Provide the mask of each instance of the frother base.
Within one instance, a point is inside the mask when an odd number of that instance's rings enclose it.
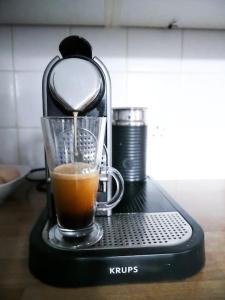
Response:
[[[59,249],[52,245],[49,236],[53,224],[49,224],[47,216],[47,210],[44,210],[32,231],[30,238],[30,250],[29,263],[31,272],[38,278],[44,282],[55,286],[72,287],[122,283],[131,283],[181,279],[190,276],[198,271],[203,267],[205,258],[204,249],[204,235],[200,226],[164,191],[153,181],[149,177],[145,182],[126,184],[124,198],[111,217],[98,217],[99,222],[103,228],[103,238],[94,246],[81,249]]]

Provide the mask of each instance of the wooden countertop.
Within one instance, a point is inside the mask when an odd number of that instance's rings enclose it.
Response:
[[[31,275],[28,268],[28,239],[31,228],[38,216],[45,203],[45,194],[36,191],[33,184],[24,183],[11,198],[6,200],[0,207],[0,300],[19,299],[25,300],[52,299],[68,299],[87,300],[85,299],[99,300],[104,299],[115,300],[119,299],[123,300],[155,299],[159,300],[194,299],[201,300],[214,299],[225,299],[225,180],[204,180],[186,181],[161,181],[161,185],[165,188],[190,215],[195,218],[202,227],[205,233],[206,260],[206,264],[202,271],[191,277],[181,281],[141,284],[119,285],[86,288],[68,289],[57,288],[51,287],[40,282]]]

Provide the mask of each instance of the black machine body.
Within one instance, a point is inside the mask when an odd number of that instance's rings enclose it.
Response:
[[[44,282],[55,286],[70,287],[89,286],[107,284],[147,282],[153,281],[182,279],[196,273],[203,267],[205,259],[204,246],[204,234],[200,226],[155,182],[150,178],[145,176],[145,167],[137,167],[134,172],[129,172],[129,168],[124,170],[124,176],[129,179],[125,184],[125,190],[122,200],[116,208],[106,215],[101,213],[96,218],[103,228],[103,238],[94,246],[80,249],[59,245],[54,242],[54,226],[56,222],[53,197],[51,192],[50,177],[47,171],[48,188],[46,207],[35,224],[30,235],[29,248],[29,266],[32,274]],[[43,116],[72,116],[75,110],[80,115],[100,117],[104,115],[107,119],[105,142],[107,150],[106,162],[108,166],[112,165],[112,116],[110,76],[104,64],[97,58],[92,56],[92,50],[90,44],[85,40],[76,36],[65,38],[59,47],[62,57],[57,56],[48,64],[43,77]],[[112,186],[111,180],[104,185],[102,191],[110,198]],[[127,154],[131,150],[136,152],[136,148],[131,145],[122,153],[121,159],[127,159]],[[116,126],[113,134],[119,137],[120,127]],[[140,152],[138,157],[144,162],[147,155]],[[146,136],[146,126],[141,132]],[[144,141],[139,139],[145,149]],[[120,151],[118,147],[113,147],[116,151]],[[137,126],[135,132],[142,128]],[[134,135],[131,129],[131,140]],[[120,135],[123,141],[125,135]],[[79,89],[76,81],[79,81]],[[128,159],[134,159],[135,155]],[[64,85],[60,85],[63,80]]]

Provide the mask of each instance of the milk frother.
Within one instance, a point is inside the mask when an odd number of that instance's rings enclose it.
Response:
[[[146,176],[146,148],[147,134],[146,113],[146,109],[141,107],[126,107],[122,108],[114,108],[113,110],[112,149],[113,157],[112,155],[113,166],[119,170],[123,177],[125,181],[129,182],[145,180]]]

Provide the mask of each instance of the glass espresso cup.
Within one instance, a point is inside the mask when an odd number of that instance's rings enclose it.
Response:
[[[42,126],[47,162],[50,174],[56,212],[57,222],[55,229],[54,238],[59,242],[65,243],[65,240],[71,244],[73,248],[77,248],[92,245],[96,243],[101,239],[103,232],[102,227],[95,220],[96,207],[98,203],[96,198],[101,174],[103,153],[106,122],[106,118],[82,117],[42,117]],[[111,167],[104,166],[104,175],[111,176],[115,179],[116,185],[116,191],[110,202],[111,203],[100,202],[100,206],[106,210],[111,209],[117,205],[122,198],[124,187],[123,178],[117,170]]]

